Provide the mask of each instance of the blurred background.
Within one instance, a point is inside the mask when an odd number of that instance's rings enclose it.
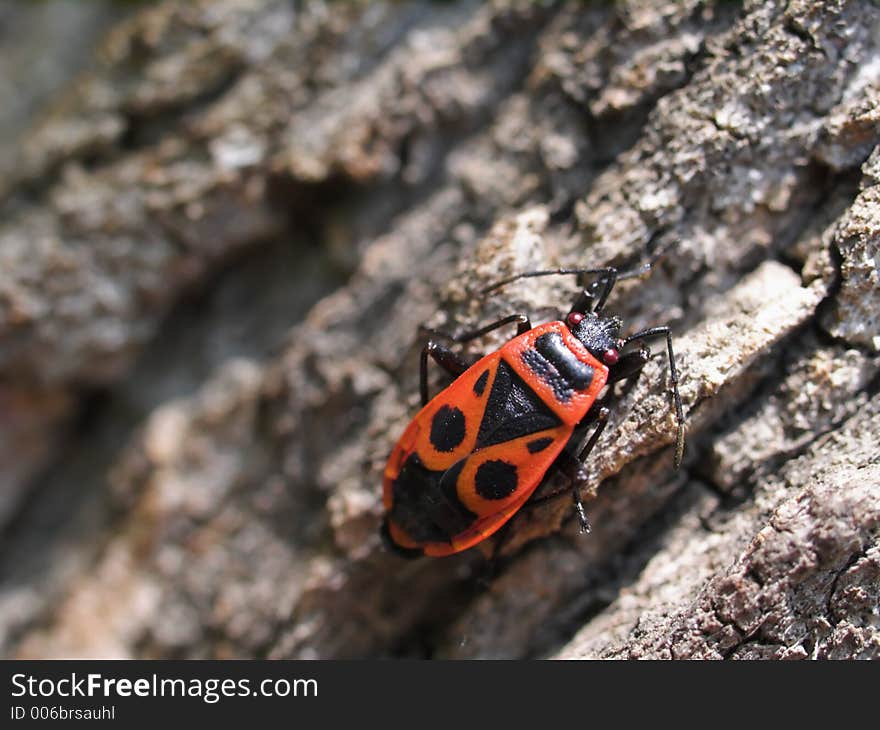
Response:
[[[95,47],[105,32],[117,21],[135,10],[137,3],[96,1],[92,3],[50,1],[33,3],[5,2],[0,7],[0,29],[3,47],[2,68],[2,93],[5,100],[0,116],[0,128],[4,163],[8,165],[16,142],[32,120],[75,75],[93,63]]]

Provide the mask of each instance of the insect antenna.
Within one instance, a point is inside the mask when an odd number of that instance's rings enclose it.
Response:
[[[497,290],[509,284],[522,279],[548,276],[571,275],[579,276],[594,275],[599,277],[588,287],[584,288],[582,295],[575,307],[579,311],[586,311],[589,302],[593,301],[600,286],[602,287],[595,304],[589,310],[598,313],[602,311],[606,301],[617,281],[644,276],[651,270],[654,262],[648,262],[636,268],[623,272],[614,267],[592,268],[561,268],[523,272],[498,281],[481,290],[480,294],[485,295]]]
[[[672,243],[658,247],[657,243],[661,232],[657,231],[648,242],[646,247],[650,252],[648,261],[632,269],[621,272],[617,267],[587,268],[562,268],[528,271],[513,275],[493,283],[481,290],[479,294],[488,294],[516,281],[523,279],[549,276],[570,275],[580,276],[593,275],[599,276],[592,286],[596,286],[601,282],[606,281],[605,288],[594,310],[601,311],[609,294],[616,281],[640,277],[649,273],[658,260],[663,257],[672,245]]]

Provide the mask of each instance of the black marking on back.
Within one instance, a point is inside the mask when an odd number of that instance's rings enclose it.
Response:
[[[529,349],[522,352],[522,360],[541,380],[551,387],[554,395],[560,402],[565,403],[571,400],[574,391],[567,382],[550,362],[534,349]]]
[[[527,443],[527,448],[530,453],[537,453],[547,448],[555,440],[551,437],[544,437],[531,441]]]
[[[498,364],[496,375],[490,392],[474,448],[478,449],[504,442],[539,431],[559,426],[562,422],[556,415],[509,365],[502,359]]]
[[[437,451],[446,453],[451,452],[463,442],[466,432],[465,416],[462,411],[455,406],[443,405],[435,414],[432,420],[429,440]]]
[[[478,494],[485,499],[490,500],[504,499],[516,490],[518,483],[517,469],[515,465],[501,460],[489,460],[479,466],[475,475],[475,487]]]
[[[416,542],[450,542],[451,538],[462,533],[477,520],[477,516],[463,505],[457,494],[457,481],[466,460],[462,459],[446,471],[434,471],[425,467],[415,451],[406,459],[397,478],[392,484],[393,504],[388,516]]]
[[[488,380],[489,374],[489,370],[485,370],[479,377],[475,382],[473,386],[473,391],[478,397],[482,396],[486,386]]]
[[[561,335],[556,332],[548,332],[536,339],[535,346],[538,352],[555,366],[562,376],[577,390],[586,390],[591,384],[594,372],[592,367],[578,359],[574,353],[567,347]]]
[[[594,373],[593,368],[579,360],[576,356],[566,345],[562,337],[556,332],[548,332],[536,339],[534,348],[522,352],[522,358],[526,365],[552,389],[555,396],[562,402],[568,402],[576,391],[586,390],[591,384]]]

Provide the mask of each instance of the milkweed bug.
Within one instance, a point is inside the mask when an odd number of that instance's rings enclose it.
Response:
[[[422,408],[399,439],[384,469],[383,500],[386,513],[381,532],[388,547],[407,557],[451,555],[471,547],[497,532],[523,505],[543,502],[570,492],[583,532],[590,529],[579,495],[588,478],[583,465],[605,427],[614,397],[614,384],[637,375],[652,356],[644,341],[664,337],[668,352],[671,387],[677,419],[676,468],[680,467],[684,446],[684,421],[671,335],[668,326],[651,327],[621,339],[621,319],[603,314],[605,303],[618,280],[640,276],[652,267],[649,263],[636,270],[620,274],[616,268],[529,271],[504,279],[485,289],[484,294],[523,278],[557,275],[593,276],[597,279],[582,290],[564,319],[533,327],[526,314],[513,314],[475,330],[452,336],[432,329],[419,357]],[[499,349],[472,363],[439,341],[439,337],[461,345],[502,327],[516,324],[517,334]],[[428,356],[457,379],[435,397],[428,400]],[[568,486],[545,496],[532,495],[558,469],[568,478]],[[639,349],[626,348],[636,342]]]

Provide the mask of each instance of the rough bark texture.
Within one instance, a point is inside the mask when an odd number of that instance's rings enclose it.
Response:
[[[762,2],[478,3],[302,4],[273,0],[162,3],[132,13],[106,39],[95,62],[3,156],[0,283],[0,651],[8,656],[281,657],[880,657],[880,8],[867,0]],[[630,330],[667,322],[673,327],[688,429],[685,466],[672,470],[674,426],[665,353],[655,358],[620,400],[590,462],[592,535],[580,535],[566,499],[519,516],[491,581],[480,549],[447,559],[407,562],[384,551],[377,536],[383,461],[417,406],[417,327],[423,321],[455,331],[523,310],[536,322],[558,317],[575,293],[570,279],[521,281],[487,297],[472,293],[509,272],[563,265],[630,265],[665,251],[650,277],[620,283],[609,304]],[[496,347],[508,333],[495,333],[471,350]]]

